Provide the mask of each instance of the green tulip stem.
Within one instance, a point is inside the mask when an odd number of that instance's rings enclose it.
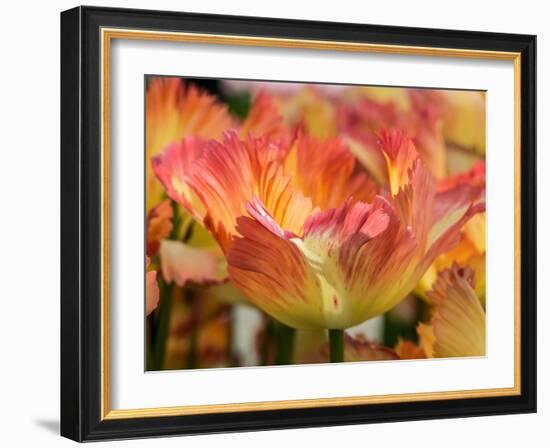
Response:
[[[187,369],[194,369],[198,367],[198,332],[197,328],[194,328],[191,333],[189,339],[189,345],[187,355]]]
[[[172,300],[173,284],[167,284],[161,280],[159,281],[160,297],[158,312],[158,320],[153,344],[152,359],[152,370],[162,370],[164,366],[166,346],[168,337],[171,312],[172,310]]]
[[[295,329],[285,325],[279,322],[277,326],[277,342],[276,365],[285,365],[292,364],[293,360],[293,351],[294,345]]]
[[[344,361],[344,331],[340,329],[329,329],[330,360],[331,363],[342,362]]]
[[[166,347],[169,334],[170,319],[172,310],[172,297],[174,289],[174,284],[168,284],[158,275],[158,282],[160,299],[157,311],[157,319],[155,325],[152,325],[152,337],[150,357],[147,361],[147,370],[162,370],[164,367]],[[181,225],[181,220],[177,210],[177,205],[172,199],[171,204],[174,216],[172,230],[170,236],[170,240],[178,240],[178,236]]]

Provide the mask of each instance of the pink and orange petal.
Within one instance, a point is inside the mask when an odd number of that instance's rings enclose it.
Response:
[[[157,282],[157,271],[147,271],[150,264],[150,258],[146,256],[146,316],[150,315],[157,307],[159,302],[159,290]]]

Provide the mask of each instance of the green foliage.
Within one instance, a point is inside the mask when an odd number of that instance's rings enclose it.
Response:
[[[249,112],[251,105],[251,96],[249,92],[241,92],[231,96],[227,96],[226,101],[230,113],[242,119],[246,118]]]

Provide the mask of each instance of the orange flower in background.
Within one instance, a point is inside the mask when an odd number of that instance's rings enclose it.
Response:
[[[146,207],[147,211],[160,202],[162,191],[150,168],[150,161],[152,157],[159,153],[170,143],[178,141],[187,136],[193,136],[205,138],[218,138],[224,130],[232,126],[232,119],[227,111],[227,107],[219,103],[213,96],[201,91],[193,85],[185,85],[180,78],[153,77],[148,87],[146,97],[146,186],[147,190],[146,201]]]
[[[289,131],[284,124],[283,117],[274,102],[271,96],[264,92],[259,92],[252,103],[251,108],[239,131],[241,138],[245,139],[250,136],[255,137],[263,137],[275,140],[279,140],[279,143],[287,143],[291,136]]]
[[[157,253],[162,240],[168,238],[172,230],[173,211],[169,201],[165,200],[155,207],[148,213],[146,222],[147,236],[146,240],[147,244],[146,252],[148,256],[152,256]]]
[[[338,107],[337,118],[342,133],[347,137],[347,141],[353,153],[379,184],[385,185],[388,181],[385,166],[384,156],[378,144],[378,134],[382,129],[397,128],[402,129],[406,127],[402,115],[395,104],[391,102],[383,103],[362,96],[356,103],[352,104],[343,103]]]
[[[324,95],[318,88],[314,88],[310,86],[306,86],[288,98],[280,99],[282,113],[288,126],[298,126],[304,130],[307,134],[317,138],[328,138],[337,136],[336,113],[333,100]]]
[[[210,248],[196,248],[185,244],[179,241],[163,240],[160,246],[160,261],[163,278],[168,284],[174,282],[180,287],[185,285],[189,282],[204,284],[214,284],[223,282],[227,277],[226,263],[221,252],[218,247]]]
[[[379,133],[385,129],[400,129],[412,138],[416,149],[426,168],[437,178],[443,178],[447,173],[446,148],[442,126],[443,122],[441,108],[435,106],[430,95],[437,95],[436,91],[428,91],[413,89],[408,90],[376,88],[356,89],[351,102],[340,102],[337,116],[340,130],[347,138],[353,152],[379,183],[384,184],[388,182],[385,171],[384,157],[377,143]]]
[[[358,335],[354,338],[346,334],[344,340],[344,360],[348,362],[369,361],[395,360],[399,358],[396,352],[390,348],[384,346],[367,340],[364,336]]]
[[[417,344],[409,340],[399,339],[395,347],[395,351],[400,359],[413,359],[434,358],[434,351],[435,337],[433,331],[433,326],[420,322],[416,328],[417,335],[419,340]]]
[[[432,174],[438,179],[442,179],[448,174],[447,157],[447,150],[443,130],[443,118],[442,113],[436,102],[430,100],[430,92],[436,95],[440,92],[423,89],[409,89],[408,93],[411,103],[410,127],[414,130],[412,135],[416,146],[422,159]]]
[[[215,98],[192,85],[188,87],[177,78],[162,78],[154,77],[147,92],[146,105],[146,156],[148,163],[146,163],[148,196],[158,199],[159,191],[151,172],[150,160],[170,146],[185,145],[187,150],[179,152],[180,162],[180,169],[186,170],[194,160],[200,157],[204,140],[220,139],[224,131],[231,129],[238,130],[243,139],[249,136],[277,138],[289,142],[291,134],[284,125],[282,116],[267,93],[260,92],[255,98],[249,114],[242,124],[228,114],[227,107],[217,102]]]
[[[422,347],[409,340],[400,339],[398,343],[395,347],[395,352],[400,359],[410,359],[408,360],[417,359],[423,359],[427,357],[427,356]]]
[[[159,301],[159,291],[156,278],[157,272],[155,271],[146,271],[146,317],[150,314],[157,308]],[[150,263],[149,257],[146,257],[146,269],[149,267]]]
[[[460,147],[468,150],[472,150],[481,155],[485,155],[486,145],[486,129],[484,125],[479,124],[484,123],[486,111],[485,92],[473,91],[441,91],[444,97],[443,114],[443,135],[449,142]]]
[[[431,322],[434,337],[433,352],[435,357],[450,357],[481,356],[485,355],[486,325],[485,312],[478,297],[474,291],[473,272],[470,268],[454,265],[450,268],[440,273],[432,291],[428,293],[433,304],[433,312]]]
[[[405,359],[481,356],[485,355],[486,339],[486,322],[485,311],[480,299],[474,289],[474,271],[468,266],[461,267],[456,262],[451,267],[440,272],[432,290],[428,292],[429,300],[431,304],[431,317],[428,323],[419,323],[417,327],[419,343],[415,345],[412,341],[400,340],[395,349],[400,358]]]
[[[485,213],[480,213],[472,218],[462,229],[459,243],[448,252],[438,257],[420,281],[416,291],[422,298],[429,300],[429,296],[425,293],[430,290],[437,278],[438,272],[451,267],[454,262],[463,265],[468,265],[475,271],[475,293],[485,302],[485,259],[486,245],[485,238],[486,232]],[[470,198],[481,197],[485,196],[485,162],[478,162],[467,172],[448,177],[438,183],[439,197],[444,198],[444,202],[455,200],[461,200],[460,196],[466,196]]]

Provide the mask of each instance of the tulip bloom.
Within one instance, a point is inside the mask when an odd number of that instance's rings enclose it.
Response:
[[[278,194],[290,199],[286,206],[303,213],[294,216],[294,228],[290,229],[257,197],[246,204],[246,214],[237,215],[235,231],[240,235],[234,238],[227,255],[230,277],[252,303],[287,325],[298,328],[321,328],[344,329],[386,312],[397,304],[414,288],[425,271],[437,256],[447,251],[455,244],[463,225],[474,215],[484,209],[484,203],[464,205],[464,200],[441,202],[436,208],[436,184],[419,159],[414,157],[414,144],[400,133],[390,133],[382,137],[382,145],[396,192],[389,200],[378,195],[371,203],[346,201],[341,207],[320,211],[294,204],[305,199],[282,189]]]

